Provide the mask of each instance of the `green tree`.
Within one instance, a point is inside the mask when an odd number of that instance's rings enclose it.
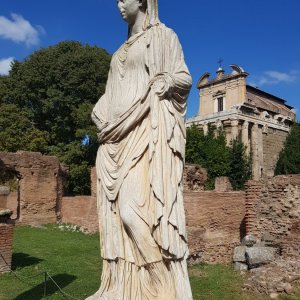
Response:
[[[19,150],[25,150],[32,151],[45,152],[46,151],[48,135],[47,132],[43,132],[36,128],[34,123],[30,119],[30,113],[26,110],[20,108],[14,104],[2,104],[0,107],[0,151],[4,151],[15,152]]]
[[[286,140],[284,144],[284,147],[279,156],[279,158],[275,169],[275,173],[276,175],[285,174],[300,174],[300,123],[296,122],[295,122],[292,127],[291,131]]]
[[[215,130],[210,127],[206,135],[195,126],[193,126],[187,129],[186,160],[186,162],[191,163],[198,164],[207,169],[208,175],[208,179],[206,183],[206,189],[213,189],[216,176],[217,177],[224,176],[228,176],[232,184],[234,189],[241,189],[244,187],[244,183],[251,177],[251,163],[246,154],[246,150],[243,144],[237,140],[233,141],[231,147],[226,147],[226,138],[223,130],[219,130],[215,135]]]
[[[40,151],[45,154],[57,155],[59,159],[70,166],[69,193],[86,194],[90,192],[90,179],[88,173],[89,169],[95,162],[97,147],[97,140],[96,129],[91,120],[90,116],[93,106],[104,92],[110,63],[110,55],[104,50],[100,48],[82,44],[72,41],[67,41],[35,52],[22,62],[14,61],[9,76],[0,77],[0,105],[14,105],[14,109],[23,112],[10,127],[4,130],[2,141],[3,145],[2,149],[6,151],[29,150]],[[85,136],[90,136],[88,145],[82,145],[82,141]],[[22,141],[17,142],[15,137],[22,137]],[[26,139],[22,132],[25,127]],[[82,173],[80,178],[80,169]]]
[[[244,189],[245,182],[251,178],[252,169],[251,166],[251,161],[250,157],[246,154],[246,149],[243,143],[236,139],[232,141],[232,144],[230,148],[230,157],[229,155],[230,163],[230,171],[228,175],[234,190],[239,190]]]
[[[186,162],[198,164],[207,169],[208,173],[208,179],[206,184],[206,188],[210,189],[214,189],[214,182],[216,177],[222,176],[226,176],[229,172],[230,168],[229,155],[229,149],[226,145],[226,141],[225,137],[224,132],[220,130],[216,137],[213,128],[210,127],[207,136],[195,126],[193,126],[187,130]]]

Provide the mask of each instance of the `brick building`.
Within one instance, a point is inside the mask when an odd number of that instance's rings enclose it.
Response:
[[[210,74],[206,73],[201,76],[196,87],[200,90],[200,107],[197,115],[187,120],[187,128],[194,124],[200,128],[206,133],[209,126],[216,128],[223,128],[226,135],[227,143],[230,144],[230,141],[237,138],[242,141],[247,148],[248,153],[252,154],[252,163],[253,179],[257,180],[261,178],[270,177],[274,176],[274,169],[279,155],[292,124],[295,119],[295,114],[292,107],[286,104],[286,101],[278,97],[251,86],[247,84],[246,79],[248,75],[242,68],[236,65],[230,65],[232,72],[231,74],[225,74],[223,68],[218,68],[216,78],[210,79]]]

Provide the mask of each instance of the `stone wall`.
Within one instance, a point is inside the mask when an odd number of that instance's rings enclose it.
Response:
[[[203,191],[204,189],[205,183],[207,179],[207,170],[198,165],[194,164],[185,164],[183,177],[184,185],[184,190],[187,191]]]
[[[11,217],[14,220],[16,220],[18,215],[18,203],[19,198],[18,193],[17,191],[11,191],[7,197],[6,205],[5,207],[11,210],[13,213]]]
[[[17,175],[19,179],[18,204],[17,214],[18,222],[25,224],[43,224],[56,222],[57,218],[57,214],[60,210],[62,194],[62,169],[58,159],[53,156],[44,156],[40,153],[22,151],[15,153],[0,152],[0,157],[1,165],[14,171]]]
[[[9,272],[11,268],[12,256],[13,234],[13,225],[10,221],[11,210],[3,209],[0,208],[0,273]]]
[[[285,141],[289,133],[289,132],[273,128],[269,128],[264,132],[263,137],[263,176],[266,177],[273,177],[274,175],[274,171],[280,152],[282,149]]]
[[[61,212],[61,222],[64,223],[76,225],[80,226],[81,228],[90,233],[94,233],[99,230],[98,223],[98,216],[97,211],[96,198],[92,196],[77,196],[75,197],[63,197],[62,201]]]
[[[300,216],[300,175],[292,175],[284,176],[280,175],[273,178],[266,182],[254,181],[249,181],[246,186],[246,212],[245,217],[247,234],[253,235],[260,240],[269,240],[276,244],[280,244],[282,251],[285,256],[300,258],[300,253],[299,249],[300,243],[300,226],[299,222]]]
[[[0,184],[0,207],[5,208],[3,207],[7,207],[7,200],[8,196],[10,193],[10,189],[7,187],[5,186],[1,186]]]
[[[191,260],[194,260],[209,263],[223,263],[228,264],[232,262],[233,251],[236,245],[240,244],[240,239],[244,236],[245,192],[224,192],[204,191],[202,192],[186,192],[184,196],[185,202],[189,245]]]

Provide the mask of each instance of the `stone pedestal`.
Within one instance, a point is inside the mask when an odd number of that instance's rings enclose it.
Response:
[[[13,233],[13,224],[11,221],[10,216],[12,215],[12,211],[8,209],[1,209],[0,207],[0,273],[2,273],[9,272],[11,268],[12,258]]]

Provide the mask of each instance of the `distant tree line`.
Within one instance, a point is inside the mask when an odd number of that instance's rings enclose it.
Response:
[[[99,98],[104,93],[111,56],[103,49],[87,45],[83,45],[78,42],[66,41],[50,47],[37,51],[21,62],[14,60],[9,76],[0,76],[0,151],[7,151],[14,152],[19,150],[38,151],[44,154],[54,155],[69,166],[68,190],[69,194],[90,194],[90,169],[95,163],[96,152],[98,147],[97,142],[96,127],[92,124],[90,116],[92,108]]]
[[[218,130],[217,135],[213,128],[209,127],[208,133],[205,135],[202,130],[194,126],[187,129],[186,160],[187,163],[191,163],[198,164],[207,169],[208,175],[208,179],[206,183],[206,189],[213,189],[215,180],[216,177],[225,176],[229,177],[231,183],[235,191],[237,190],[243,189],[245,183],[251,176],[251,159],[246,153],[246,147],[237,139],[232,141],[230,146],[226,146],[226,138],[223,130]]]

